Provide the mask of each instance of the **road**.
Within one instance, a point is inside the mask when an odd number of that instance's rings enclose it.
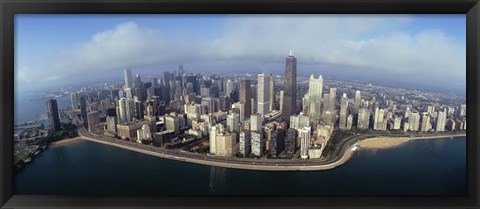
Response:
[[[259,159],[232,157],[225,157],[189,152],[177,149],[169,149],[127,141],[110,137],[96,135],[89,132],[83,127],[79,118],[72,112],[69,114],[73,119],[73,123],[77,126],[79,135],[87,140],[110,145],[138,152],[164,158],[193,163],[215,166],[242,169],[257,170],[280,171],[291,171],[324,170],[331,169],[341,165],[348,161],[350,158],[354,156],[355,152],[352,148],[357,141],[367,138],[377,137],[386,134],[374,134],[354,135],[348,138],[339,144],[340,149],[336,149],[333,154],[326,159],[310,159],[306,160],[298,159]]]

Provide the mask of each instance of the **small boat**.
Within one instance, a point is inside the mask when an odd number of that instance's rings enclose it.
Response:
[[[31,162],[31,158],[28,158],[23,162],[27,163]]]

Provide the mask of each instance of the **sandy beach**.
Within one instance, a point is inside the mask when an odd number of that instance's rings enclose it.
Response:
[[[77,137],[73,138],[65,139],[58,141],[54,142],[50,144],[51,147],[55,147],[65,145],[74,143],[85,140],[84,138],[80,137]]]
[[[361,148],[371,149],[390,148],[396,147],[410,141],[422,139],[431,139],[448,138],[453,137],[466,136],[461,134],[459,135],[452,135],[436,136],[414,137],[378,137],[366,139],[361,141],[357,143]]]

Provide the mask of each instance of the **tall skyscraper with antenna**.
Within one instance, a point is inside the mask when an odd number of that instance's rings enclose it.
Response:
[[[289,121],[290,116],[295,114],[296,112],[296,86],[297,72],[296,65],[297,67],[296,58],[293,54],[293,51],[290,51],[290,53],[286,60],[285,70],[284,93],[282,112],[282,117],[284,121]]]

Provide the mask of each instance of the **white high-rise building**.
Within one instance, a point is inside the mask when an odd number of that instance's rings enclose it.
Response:
[[[421,129],[420,131],[425,132],[429,130],[431,125],[430,122],[430,114],[429,116],[427,112],[424,112],[422,116]]]
[[[269,93],[270,91],[269,96],[270,96],[269,103],[270,107],[269,105],[269,112],[272,112],[273,111],[273,107],[275,98],[274,85],[275,87],[274,80],[275,80],[272,74],[268,74],[270,75],[270,84]]]
[[[409,129],[412,131],[418,131],[420,126],[420,114],[417,112],[413,112],[415,113],[410,114],[408,124],[409,122]]]
[[[330,100],[328,100],[330,104],[329,105],[331,116],[332,122],[335,122],[336,120],[336,88],[330,88],[329,99]]]
[[[380,110],[377,106],[375,110],[374,121],[374,130],[386,130],[386,125],[387,121],[385,117],[386,113],[387,110],[381,109]]]
[[[125,89],[129,88],[133,88],[133,82],[131,69],[127,69],[129,68],[125,69],[124,70],[124,78],[125,86],[124,84]]]
[[[209,132],[209,142],[210,150],[210,154],[215,154],[216,150],[216,143],[217,127],[215,126],[211,126]]]
[[[270,82],[271,76],[267,74],[263,73],[262,74],[258,74],[258,80],[257,91],[258,89],[257,97],[258,103],[257,112],[264,116],[268,114],[270,110]]]
[[[230,95],[233,91],[234,87],[232,80],[228,79],[230,80],[227,80],[226,84],[225,95],[226,96],[230,97]]]
[[[141,129],[138,129],[137,132],[137,141],[138,143],[142,143],[142,140],[150,140],[152,139],[151,134],[150,127],[146,124],[144,124]]]
[[[316,80],[313,75],[313,73],[310,77],[309,83],[309,87],[308,91],[304,97],[305,105],[308,106],[308,113],[312,118],[319,119],[319,118],[321,114],[321,105],[323,86],[323,78],[321,74]]]
[[[123,124],[126,123],[133,121],[134,116],[134,112],[135,104],[133,99],[121,98],[118,100],[118,104],[117,106],[119,114],[118,116],[119,118],[119,123]]]
[[[77,110],[79,109],[78,100],[78,94],[76,93],[72,93],[70,94],[71,100],[72,110]]]
[[[462,104],[459,109],[459,116],[461,117],[466,115],[466,104]]]
[[[347,118],[346,127],[346,129],[350,130],[352,128],[353,122],[353,118],[352,114],[349,114]]]
[[[393,130],[400,130],[401,126],[401,118],[399,117],[395,117],[394,120]]]
[[[447,114],[445,112],[441,111],[442,112],[438,112],[437,120],[436,125],[436,130],[437,132],[441,132],[445,131],[446,121],[447,121],[446,118]]]
[[[301,159],[307,159],[308,157],[308,148],[310,147],[311,141],[310,143],[311,135],[311,127],[309,126],[302,128],[300,134],[300,155]]]
[[[355,93],[354,100],[354,113],[357,114],[359,113],[359,111],[361,104],[361,92],[357,90]]]
[[[239,132],[240,124],[240,117],[238,113],[235,113],[233,112],[227,116],[227,127],[226,127],[229,132],[233,133],[233,132],[237,133]]]
[[[341,97],[341,101],[340,109],[339,122],[339,128],[342,129],[346,129],[347,118],[348,104],[348,98],[344,92],[342,99]]]
[[[290,118],[290,128],[295,129],[299,132],[304,127],[310,126],[310,117],[307,116],[302,113],[298,114],[300,115],[292,115]]]
[[[259,113],[251,115],[250,119],[251,123],[250,122],[251,127],[251,131],[261,131],[262,129],[263,116],[260,114]]]
[[[369,128],[370,118],[370,110],[368,109],[363,108],[359,110],[358,120],[357,127],[360,129],[367,129]]]

